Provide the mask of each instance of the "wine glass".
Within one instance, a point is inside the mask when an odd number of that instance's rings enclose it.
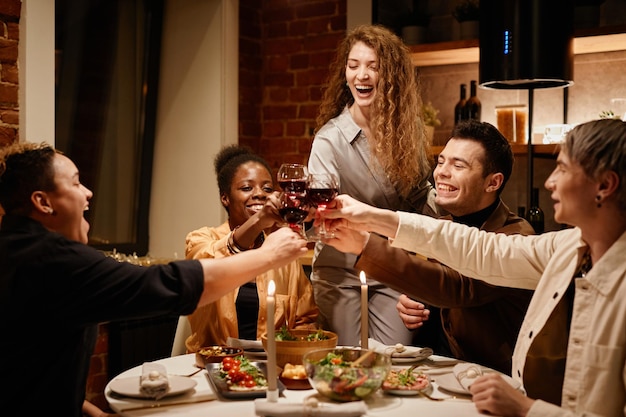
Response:
[[[310,204],[307,198],[306,191],[304,191],[297,193],[292,193],[282,192],[279,197],[279,213],[292,229],[296,230],[304,239],[307,239],[303,224],[309,213]]]
[[[327,206],[337,195],[339,191],[339,180],[336,174],[328,173],[312,173],[308,175],[307,188],[307,197],[313,206],[323,211]],[[318,233],[320,237],[333,238],[332,234],[326,231],[325,224],[326,223],[322,222]]]
[[[286,163],[281,165],[277,174],[277,179],[279,187],[286,193],[290,194],[293,193],[301,193],[306,192],[306,183],[308,175],[308,171],[306,166],[301,164]]]
[[[292,229],[296,230],[306,239],[303,225],[304,221],[308,215],[309,207],[309,203],[307,199],[307,186],[308,171],[305,165],[293,163],[286,163],[281,165],[277,174],[278,185],[282,190],[280,197],[279,213]]]

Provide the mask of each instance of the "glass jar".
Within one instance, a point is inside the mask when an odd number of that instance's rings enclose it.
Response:
[[[495,110],[496,112],[497,128],[511,143],[522,144],[527,143],[527,106],[523,104],[516,104],[514,105],[510,105],[496,106]]]

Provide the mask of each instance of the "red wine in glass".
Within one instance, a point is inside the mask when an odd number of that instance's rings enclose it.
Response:
[[[280,196],[280,205],[278,210],[283,219],[288,223],[290,227],[298,232],[302,237],[306,239],[306,235],[304,232],[303,224],[309,213],[309,202],[305,191],[301,193],[289,193],[283,192]]]
[[[308,215],[308,211],[301,208],[295,207],[283,207],[279,209],[279,213],[282,217],[290,226],[295,227],[302,223],[307,216]]]
[[[306,192],[307,183],[305,179],[282,179],[278,181],[278,183],[280,188],[286,193],[294,194]]]
[[[277,175],[277,180],[278,184],[283,191],[289,193],[302,193],[306,191],[306,185],[308,173],[307,167],[301,164],[294,164],[284,163],[279,169]]]
[[[311,173],[308,177],[307,197],[312,205],[320,209],[324,210],[329,203],[336,197],[339,191],[339,182],[338,178],[335,174],[325,173],[319,174]],[[324,222],[321,222],[318,233],[319,237],[332,237],[331,234],[327,233]]]
[[[324,208],[337,196],[338,192],[338,188],[309,188],[307,194],[308,198],[315,207],[320,207]]]

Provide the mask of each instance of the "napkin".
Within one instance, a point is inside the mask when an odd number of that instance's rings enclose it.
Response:
[[[140,377],[140,392],[150,398],[159,399],[166,395],[169,390],[169,382],[165,366],[159,363],[151,362],[144,362],[142,366],[142,374]]]
[[[270,402],[263,398],[255,399],[255,412],[257,416],[264,417],[318,417],[358,417],[363,415],[368,411],[364,401],[358,401],[342,403],[332,403],[319,401],[314,397],[308,397],[302,402],[298,402],[290,401],[284,398],[279,398],[277,402]]]
[[[412,358],[416,361],[425,359],[433,354],[433,349],[425,347],[406,346],[399,344],[392,346],[383,344],[373,339],[369,338],[368,341],[368,347],[376,352],[390,355],[393,358]]]
[[[471,385],[477,378],[483,374],[481,367],[478,365],[470,363],[459,363],[454,366],[453,371],[454,376],[464,389],[468,391]]]
[[[264,349],[261,340],[252,340],[240,339],[231,337],[227,337],[227,346],[238,347],[244,349],[244,351],[264,351]]]

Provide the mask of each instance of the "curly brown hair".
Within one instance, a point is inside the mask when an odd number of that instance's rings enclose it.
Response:
[[[379,77],[377,89],[380,93],[376,95],[371,110],[370,130],[373,137],[368,139],[370,145],[372,157],[376,159],[382,169],[402,196],[406,196],[410,190],[428,176],[431,168],[422,112],[419,81],[407,47],[400,38],[382,25],[360,25],[350,31],[340,45],[335,60],[331,63],[328,81],[316,121],[316,131],[333,118],[337,117],[346,106],[351,106],[355,101],[346,82],[345,71],[349,54],[355,43],[362,42],[374,50],[378,58],[378,73]]]

